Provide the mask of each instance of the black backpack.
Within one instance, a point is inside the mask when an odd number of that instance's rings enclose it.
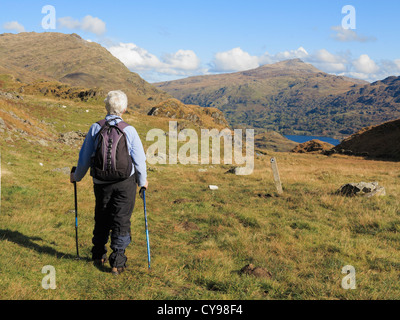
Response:
[[[91,160],[91,168],[90,175],[96,179],[103,181],[118,181],[127,179],[131,175],[132,167],[132,159],[129,153],[128,144],[124,129],[129,125],[123,121],[122,121],[111,126],[110,122],[116,119],[114,118],[108,121],[104,119],[96,122],[102,127],[96,136],[97,144],[95,155]]]

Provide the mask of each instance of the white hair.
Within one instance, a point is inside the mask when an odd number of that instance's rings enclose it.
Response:
[[[126,110],[127,109],[128,99],[125,93],[119,90],[115,90],[117,91],[110,91],[107,96],[105,100],[104,99],[106,109],[108,113],[108,114],[113,115],[121,116]]]

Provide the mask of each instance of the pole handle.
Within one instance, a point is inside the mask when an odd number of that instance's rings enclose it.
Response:
[[[145,187],[141,187],[141,189],[139,191],[139,196],[143,199],[145,199],[145,194],[146,188]]]

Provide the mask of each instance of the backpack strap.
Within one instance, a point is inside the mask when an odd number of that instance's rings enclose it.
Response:
[[[115,118],[114,118],[107,121],[106,119],[103,119],[97,122],[96,123],[100,125],[101,129],[100,130],[96,135],[96,140],[97,138],[97,137],[109,123],[110,122],[116,119],[118,118]],[[117,117],[122,120],[114,125],[120,132],[124,134],[124,132],[123,130],[130,125],[123,121],[122,119],[123,118]]]
[[[125,128],[129,126],[130,125],[123,121],[119,121],[121,122],[117,123],[117,125],[119,129],[124,130]]]
[[[120,119],[122,120],[118,123],[116,123],[116,127],[117,126],[121,129],[125,129],[125,128],[130,125],[128,124],[121,119],[123,118],[117,117],[118,118],[113,118],[109,120],[103,119],[97,122],[96,123],[100,125],[102,127],[107,123],[108,123],[116,119]]]
[[[102,128],[104,126],[107,121],[105,120],[107,119],[103,119],[97,122],[96,123],[100,125]]]

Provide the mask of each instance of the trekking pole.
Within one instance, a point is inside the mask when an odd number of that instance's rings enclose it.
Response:
[[[78,212],[77,195],[77,188],[76,181],[73,182],[74,186],[74,190],[75,204],[75,225],[76,245],[77,259],[81,258],[79,257],[78,240]],[[73,167],[71,171],[71,173],[74,173],[76,169],[76,167]]]
[[[148,261],[148,270],[150,270],[150,265],[151,259],[150,254],[150,250],[149,235],[147,218],[146,205],[145,191],[146,189],[142,187],[140,191],[142,199],[143,199],[144,207],[145,226],[146,234],[147,247]]]

